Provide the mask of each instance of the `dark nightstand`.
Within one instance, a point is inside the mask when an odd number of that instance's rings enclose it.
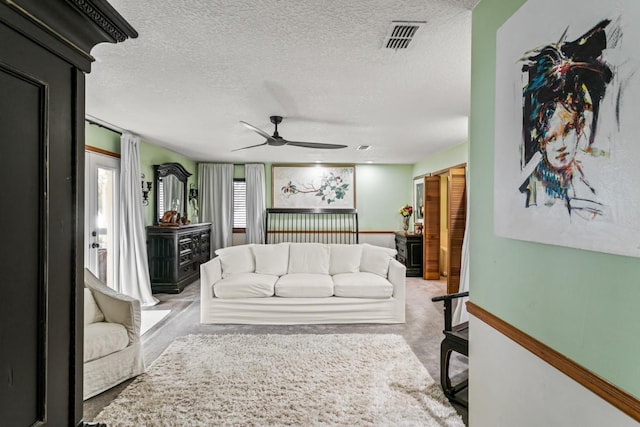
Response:
[[[423,235],[406,233],[402,231],[397,231],[395,234],[395,242],[397,253],[396,259],[406,266],[406,277],[422,277],[423,273],[422,257],[423,249]]]

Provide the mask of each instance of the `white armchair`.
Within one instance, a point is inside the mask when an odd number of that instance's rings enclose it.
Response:
[[[83,396],[85,400],[145,371],[140,337],[141,308],[138,300],[119,293],[108,287],[88,270],[84,270],[84,387]]]

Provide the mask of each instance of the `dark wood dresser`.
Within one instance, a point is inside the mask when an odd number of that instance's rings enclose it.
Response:
[[[422,257],[423,245],[423,235],[419,234],[410,234],[399,231],[395,233],[395,242],[397,253],[396,259],[404,265],[406,266],[406,277],[422,277],[423,271]]]
[[[147,246],[150,276],[153,293],[180,293],[184,287],[199,278],[200,272],[200,265],[210,259],[210,243],[211,223],[201,223],[184,226],[147,226]]]

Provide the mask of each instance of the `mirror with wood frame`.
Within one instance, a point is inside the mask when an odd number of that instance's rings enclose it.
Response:
[[[192,175],[179,163],[167,163],[160,165],[154,165],[154,175],[156,188],[155,207],[157,222],[160,224],[168,211],[176,211],[180,218],[186,217],[187,211],[187,183],[188,177]]]

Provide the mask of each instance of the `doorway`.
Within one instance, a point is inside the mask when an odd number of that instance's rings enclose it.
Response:
[[[119,247],[117,239],[119,228],[120,158],[90,151],[85,151],[85,248],[84,252],[85,266],[111,288],[118,290],[118,255]]]
[[[462,258],[462,246],[466,223],[466,164],[465,164],[435,172],[424,178],[424,208],[425,206],[423,240],[423,279],[428,280],[439,280],[442,274],[447,277],[447,294],[458,292],[460,281],[460,273]]]

